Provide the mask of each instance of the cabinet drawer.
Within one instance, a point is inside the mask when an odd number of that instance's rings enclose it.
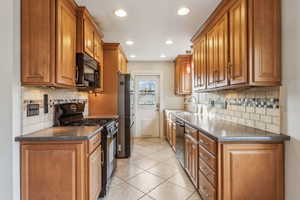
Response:
[[[200,195],[201,196],[203,200],[216,200],[216,192],[215,188],[211,185],[204,175],[199,170],[198,180],[199,184],[199,188],[198,188]]]
[[[195,129],[191,127],[186,125],[185,128],[185,133],[191,136],[197,141],[198,141],[198,130]]]
[[[200,144],[207,150],[211,153],[214,153],[212,154],[216,155],[217,149],[217,143],[213,140],[201,133],[199,133],[199,144]]]
[[[88,144],[89,149],[89,153],[92,153],[96,147],[100,145],[101,141],[101,136],[102,135],[98,134],[96,135],[92,138],[89,140],[89,146]]]
[[[200,158],[206,163],[214,170],[216,171],[216,159],[214,155],[210,153],[206,150],[200,145],[199,146],[199,158]]]
[[[209,180],[211,184],[215,187],[217,186],[216,183],[217,183],[216,176],[215,172],[201,159],[199,159],[199,169],[205,177]]]

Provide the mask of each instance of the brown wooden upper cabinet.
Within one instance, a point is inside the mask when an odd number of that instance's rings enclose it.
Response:
[[[194,90],[200,90],[223,89],[250,86],[277,86],[281,84],[281,65],[280,42],[280,31],[281,27],[280,20],[280,0],[230,0],[226,1],[222,1],[213,13],[200,29],[196,35],[192,38],[193,44],[194,84]]]
[[[188,54],[189,55],[181,55],[177,56],[177,57],[174,62],[175,62],[175,94],[180,95],[188,95],[192,93],[192,65],[191,67],[192,59],[192,55]]]
[[[76,12],[77,6],[73,0],[22,0],[21,5],[22,9],[21,24],[22,22],[21,31],[22,36],[21,49],[21,72],[22,85],[39,86],[75,87],[76,52]]]
[[[128,61],[126,57],[121,48],[119,48],[119,71],[121,73],[126,73],[128,72],[128,68],[127,65]]]
[[[97,60],[99,64],[100,81],[99,85],[101,86],[94,91],[98,92],[103,92],[103,72],[104,68],[103,55],[103,40],[102,42],[103,35],[98,29],[92,17],[86,8],[87,7],[80,7],[78,8],[77,27],[77,52],[85,53]]]

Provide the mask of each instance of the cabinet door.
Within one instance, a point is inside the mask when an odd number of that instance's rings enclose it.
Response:
[[[217,54],[215,46],[217,45],[216,42],[216,29],[214,26],[207,34],[207,43],[208,47],[207,48],[207,87],[210,88],[214,88],[215,86],[215,79],[216,65],[215,60],[216,62],[215,56],[216,58]]]
[[[21,41],[21,45],[22,85],[50,85],[54,84],[55,64],[55,4],[53,0],[45,0],[41,1],[37,0],[21,0],[22,14],[21,20],[22,20],[21,32],[22,36]]]
[[[56,80],[57,84],[69,86],[75,86],[75,79],[76,57],[76,10],[67,2],[69,1],[59,0],[57,7],[57,47],[57,53],[56,76]]]
[[[197,187],[198,175],[198,147],[197,143],[193,141],[191,144],[191,173],[190,171],[191,178],[195,186],[196,185]]]
[[[102,178],[102,174],[101,155],[101,146],[100,146],[90,155],[89,160],[89,200],[97,200],[101,191],[101,187],[102,181],[101,183]]]
[[[175,62],[175,94],[179,95],[180,93],[180,87],[179,89],[180,83],[180,67],[179,62],[177,59]]]
[[[21,150],[21,200],[39,200],[43,199],[70,200],[76,199],[77,200],[85,200],[85,180],[82,178],[84,170],[85,163],[83,155],[84,155],[84,148],[83,144],[44,144],[38,145],[35,144],[31,145],[22,145]]]
[[[222,184],[224,187],[224,191],[220,193],[223,200],[237,200],[244,199],[267,200],[283,200],[283,181],[284,183],[283,174],[283,144],[224,144],[222,158],[223,162]]]
[[[216,26],[216,33],[215,40],[214,45],[215,43],[215,52],[216,54],[214,58],[215,60],[214,62],[216,66],[215,77],[216,77],[215,82],[216,80],[216,87],[220,87],[227,86],[228,84],[228,52],[229,48],[228,41],[228,15],[226,14],[225,16],[220,19]]]
[[[198,42],[193,44],[193,56],[192,54],[193,63],[192,61],[193,67],[193,86],[196,91],[198,88],[198,64],[199,66],[198,62],[199,58],[198,59],[199,48],[199,44]]]
[[[192,91],[192,81],[191,77],[192,79],[191,72],[191,57],[189,57],[185,58],[182,62],[182,72],[183,84],[182,83],[183,90],[183,94],[190,94]]]
[[[94,28],[92,23],[86,18],[84,20],[84,51],[92,57],[94,57]]]
[[[191,149],[190,147],[191,143],[189,138],[187,137],[185,137],[185,168],[188,173],[190,173],[190,164],[191,166],[190,162],[191,158],[190,160],[190,149]]]
[[[249,0],[249,16],[253,16],[249,20],[249,47],[250,51],[249,55],[250,67],[250,83],[253,85],[267,86],[270,85],[280,85],[281,81],[281,40],[280,42],[281,34],[281,6],[280,8],[281,2],[280,0]]]
[[[198,54],[199,54],[198,59],[199,59],[198,64],[198,88],[201,89],[205,89],[206,87],[206,80],[207,72],[206,68],[207,52],[206,50],[207,46],[206,40],[206,36],[204,36],[200,39],[198,49],[199,47]]]
[[[231,7],[229,11],[230,19],[230,58],[229,71],[230,81],[231,85],[244,84],[248,82],[248,65],[247,42],[247,0],[237,0],[237,2]]]

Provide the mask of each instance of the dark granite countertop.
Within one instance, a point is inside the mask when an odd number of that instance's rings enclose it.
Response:
[[[21,136],[15,138],[16,141],[63,141],[61,140],[69,141],[88,140],[100,133],[100,131],[104,128],[101,126],[70,126],[68,127],[54,127],[45,129],[25,135]]]
[[[209,137],[217,141],[224,142],[244,141],[265,142],[279,142],[281,141],[290,140],[289,136],[281,134],[276,134],[265,131],[258,129],[245,126],[241,125],[231,122],[208,117],[205,117],[191,113],[185,112],[173,112],[172,114],[177,118],[185,122],[185,123],[207,135]]]

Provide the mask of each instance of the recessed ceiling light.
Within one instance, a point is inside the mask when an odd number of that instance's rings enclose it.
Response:
[[[135,54],[131,54],[130,56],[131,58],[135,58],[137,56]]]
[[[119,9],[114,12],[116,16],[121,17],[126,17],[127,16],[127,12],[126,11],[122,9]]]
[[[165,54],[161,54],[160,57],[162,58],[166,58],[166,55]]]
[[[125,44],[129,45],[133,45],[135,43],[133,41],[129,40],[125,42],[127,43]]]
[[[168,46],[169,45],[173,44],[173,41],[172,40],[168,40],[165,42]]]
[[[177,14],[181,16],[188,15],[190,11],[190,9],[186,7],[181,7],[183,8],[178,9]]]

